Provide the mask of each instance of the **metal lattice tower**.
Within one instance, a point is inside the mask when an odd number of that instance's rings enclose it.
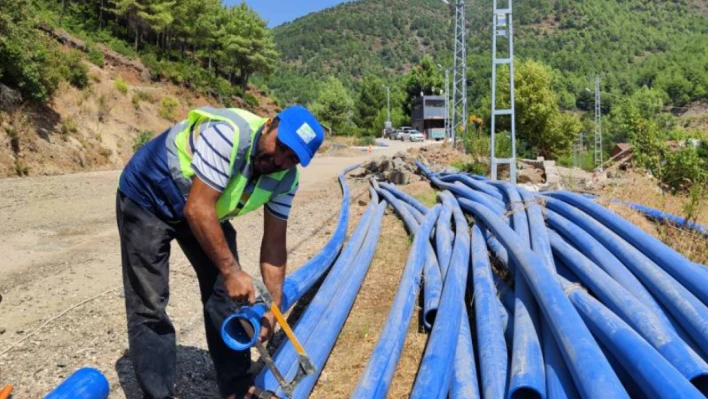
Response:
[[[595,127],[594,138],[594,159],[595,165],[601,165],[603,161],[602,140],[602,132],[601,111],[600,78],[598,75],[595,80],[595,119],[594,123]]]
[[[466,69],[466,44],[464,0],[457,0],[455,4],[455,40],[454,45],[453,88],[452,114],[451,127],[451,135],[453,147],[457,146],[456,137],[457,133],[460,132],[464,135],[467,130],[467,89],[466,84],[467,80]]]
[[[498,165],[508,164],[510,169],[510,179],[512,183],[516,183],[516,154],[515,105],[514,72],[513,57],[514,59],[513,44],[512,0],[505,0],[509,2],[506,7],[499,8],[496,0],[494,0],[492,43],[492,70],[491,123],[491,180],[498,180]],[[497,158],[495,152],[497,116],[509,117],[511,134],[511,156],[507,158]],[[498,65],[508,65],[507,76],[502,77],[509,82],[510,92],[510,109],[499,109],[496,102],[497,70]],[[497,38],[506,38],[508,47],[506,56],[499,57]]]

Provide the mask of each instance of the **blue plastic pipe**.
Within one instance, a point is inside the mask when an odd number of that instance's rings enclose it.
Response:
[[[577,224],[599,241],[631,270],[654,296],[663,303],[667,310],[672,314],[700,348],[703,354],[708,354],[708,308],[689,291],[664,270],[653,262],[633,246],[606,227],[580,210],[566,204],[560,207],[559,201],[548,198],[546,206],[568,218],[570,222]]]
[[[367,208],[354,231],[328,275],[307,308],[294,327],[294,331],[299,340],[305,345],[324,312],[334,297],[343,281],[343,277],[350,270],[350,266],[361,249],[372,223],[372,219],[378,202],[378,195],[370,188],[372,201]],[[289,370],[297,361],[297,354],[291,342],[287,339],[276,351],[273,358],[279,370]],[[273,391],[277,386],[275,379],[268,368],[264,368],[256,378],[256,385]]]
[[[430,331],[437,314],[442,290],[442,277],[439,265],[432,244],[428,243],[426,247],[425,263],[423,267],[423,323],[426,330]],[[396,211],[404,222],[407,229],[411,234],[415,234],[419,226],[418,217],[422,217],[421,213],[409,203],[404,201],[410,199],[405,196],[398,197],[404,199],[400,200],[393,195],[388,189],[378,189],[377,191]],[[424,208],[427,214],[427,208]]]
[[[431,173],[426,167],[419,162],[415,162],[419,168],[433,184],[441,189],[446,189],[458,196],[462,196],[484,204],[503,215],[505,203],[498,199],[481,192],[473,190],[461,182],[457,182],[453,184],[444,182],[435,175]]]
[[[583,229],[560,214],[551,209],[555,209],[568,215],[575,211],[571,206],[559,201],[548,199],[549,206],[547,210],[548,224],[602,269],[634,296],[642,302],[660,317],[666,318],[662,308],[637,277],[628,270],[626,266],[601,243]]]
[[[550,194],[553,198],[557,198],[576,207],[597,220],[635,247],[672,276],[705,304],[708,304],[708,273],[701,273],[697,271],[691,262],[672,248],[647,233],[623,218],[589,199],[579,195],[567,192],[555,192]]]
[[[44,399],[107,399],[110,391],[109,383],[105,376],[99,370],[92,368],[80,368],[73,373],[53,390],[44,397]]]
[[[613,312],[634,328],[649,343],[657,350],[687,379],[691,381],[698,387],[704,384],[708,384],[708,364],[682,340],[667,320],[659,317],[591,261],[574,248],[565,242],[559,235],[551,233],[551,242],[554,252],[582,283],[591,290],[599,300]]]
[[[502,319],[500,313],[500,307],[492,275],[487,248],[484,237],[478,223],[472,227],[471,247],[473,286],[469,288],[474,294],[474,304],[477,336],[479,352],[482,398],[487,399],[503,399],[506,394],[508,355],[506,343],[504,339]]]
[[[371,222],[365,241],[355,259],[350,265],[349,270],[341,276],[341,282],[338,287],[336,293],[330,296],[330,300],[328,305],[317,324],[313,329],[307,342],[303,344],[308,354],[318,370],[315,374],[305,377],[296,388],[292,396],[293,399],[308,398],[320,374],[346,320],[372,260],[380,234],[381,222],[386,205],[384,202],[378,204]],[[294,378],[298,368],[297,364],[293,364],[285,374],[289,380]],[[273,390],[278,387],[275,381],[271,380],[267,387],[270,391],[275,391],[278,396],[284,396],[280,390]]]
[[[425,255],[425,244],[429,242],[430,233],[440,213],[440,205],[436,205],[429,211],[415,236],[411,250],[395,297],[390,311],[376,346],[352,396],[355,399],[370,399],[385,398],[397,364],[400,357],[408,326],[413,311]]]
[[[587,398],[628,398],[628,395],[575,309],[568,299],[552,273],[545,268],[540,257],[520,243],[520,238],[503,220],[484,207],[463,198],[458,198],[459,203],[468,203],[468,209],[488,227],[505,247],[527,281],[545,316],[581,395]]]
[[[227,317],[222,324],[221,329],[221,337],[225,344],[230,348],[237,351],[241,351],[249,349],[259,340],[259,333],[261,329],[261,319],[268,309],[263,303],[258,303],[252,306],[245,306]],[[241,322],[244,321],[250,325],[254,334],[249,337],[248,333],[243,328]]]
[[[453,233],[451,229],[452,205],[448,197],[448,201],[442,201],[442,205],[441,212],[436,224],[435,233],[436,252],[441,273],[442,276],[445,276],[452,256],[452,251]],[[439,192],[438,197],[443,200],[446,196]]]
[[[424,215],[430,210],[419,201],[412,196],[399,189],[394,185],[389,183],[381,182],[378,184],[383,188],[389,191],[394,194],[397,198],[412,206],[419,212]]]
[[[445,181],[443,182],[453,183],[458,181],[477,191],[481,191],[503,202],[503,197],[499,191],[488,185],[484,183],[462,174],[450,174],[452,175],[441,176],[440,180]]]
[[[613,354],[648,397],[655,398],[685,398],[697,399],[706,398],[686,378],[626,323],[579,287],[568,284],[566,290],[571,301],[593,333]]]
[[[459,207],[455,204],[455,238],[448,273],[442,273],[445,277],[438,315],[432,329],[410,397],[420,399],[436,398],[440,399],[447,398],[449,388],[452,375],[447,371],[452,368],[457,345],[461,319],[463,315],[465,284],[469,267],[470,247],[470,236],[466,221]],[[442,216],[446,207],[451,208],[451,202],[455,200],[447,196],[451,194],[440,193],[443,200]],[[477,392],[474,397],[479,397]],[[474,359],[473,355],[469,358]]]
[[[686,220],[686,219],[673,214],[649,207],[643,205],[630,202],[613,199],[611,202],[618,203],[627,206],[644,214],[647,218],[663,223],[670,223],[678,227],[695,231],[701,234],[708,236],[708,227],[702,225],[698,223]]]
[[[509,392],[509,398],[545,398],[545,376],[544,363],[540,341],[539,316],[538,306],[524,276],[520,273],[515,273],[515,299],[512,359],[510,375]],[[526,248],[531,248],[529,224],[520,195],[515,186],[507,183],[502,183],[498,186],[503,188],[509,205],[513,227],[520,240],[520,244]]]
[[[359,166],[358,164],[349,167],[343,170],[338,177],[342,190],[343,197],[338,222],[330,239],[320,252],[287,277],[284,282],[282,299],[281,304],[281,310],[286,311],[300,299],[321,277],[329,268],[335,260],[343,245],[346,235],[349,218],[350,193],[346,180],[345,175]]]
[[[466,308],[463,303],[463,316],[461,318],[453,367],[452,381],[450,387],[450,399],[472,399],[479,398],[479,386],[477,380],[477,373],[474,355],[474,349],[472,341],[468,314]]]

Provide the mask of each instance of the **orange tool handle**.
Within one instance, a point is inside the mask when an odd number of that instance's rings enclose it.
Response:
[[[306,355],[305,351],[284,317],[279,308],[275,304],[271,305],[271,310],[275,317],[278,323],[284,331],[286,335],[292,343],[298,354],[302,355]]]
[[[0,399],[8,399],[14,387],[13,385],[6,385],[0,392]]]

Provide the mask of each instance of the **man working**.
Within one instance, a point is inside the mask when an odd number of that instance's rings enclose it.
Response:
[[[229,398],[249,397],[254,389],[247,371],[250,365],[250,351],[237,352],[228,348],[221,339],[220,328],[223,320],[235,310],[233,302],[255,302],[255,293],[251,276],[244,271],[238,261],[235,230],[227,220],[265,206],[263,234],[260,253],[260,266],[262,277],[276,304],[280,305],[287,258],[286,245],[287,218],[298,184],[297,164],[308,165],[324,139],[323,129],[314,116],[304,107],[294,106],[284,110],[273,119],[265,119],[243,110],[205,107],[191,111],[187,119],[165,131],[136,152],[121,175],[116,208],[120,237],[130,352],[130,356],[139,384],[147,398],[171,398],[174,394],[176,353],[175,330],[166,312],[169,296],[169,269],[170,243],[175,238],[195,270],[199,283],[208,347],[214,364],[221,396]],[[268,340],[274,325],[274,317],[270,312],[265,314],[260,339]]]

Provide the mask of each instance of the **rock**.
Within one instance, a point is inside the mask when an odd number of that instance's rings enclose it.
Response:
[[[405,185],[409,184],[410,180],[410,173],[407,172],[394,170],[394,171],[390,172],[389,177],[388,175],[388,180],[397,185]]]
[[[544,182],[543,173],[540,169],[531,168],[527,169],[522,169],[518,171],[517,176],[517,183],[522,183],[541,184]]]
[[[392,161],[393,167],[393,168],[397,170],[401,170],[406,164],[402,159],[398,157],[394,157]]]
[[[460,169],[455,167],[449,166],[445,166],[440,169],[439,173],[459,173],[460,171]]]
[[[6,332],[6,328],[2,327],[0,327],[0,335],[4,334]]]

